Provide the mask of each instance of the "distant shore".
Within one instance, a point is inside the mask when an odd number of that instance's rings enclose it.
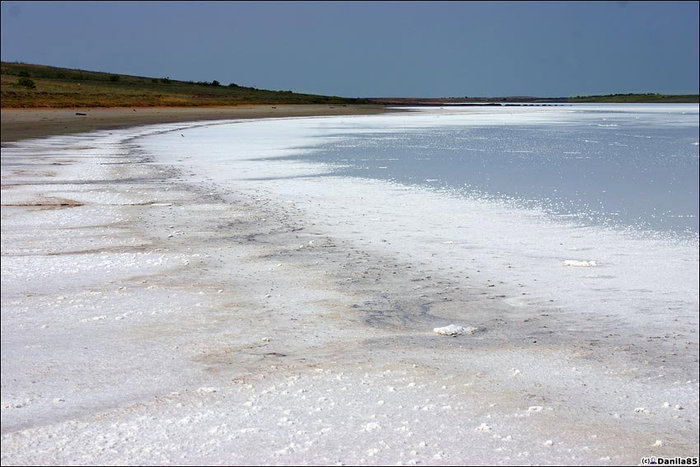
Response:
[[[2,143],[61,134],[70,134],[101,130],[117,129],[149,124],[212,120],[337,115],[349,115],[372,114],[385,112],[385,107],[381,105],[352,105],[297,104],[293,105],[259,105],[216,107],[153,107],[54,109],[1,109],[1,139]]]

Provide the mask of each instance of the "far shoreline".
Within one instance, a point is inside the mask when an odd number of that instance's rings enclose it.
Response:
[[[388,111],[384,105],[307,104],[290,104],[286,105],[249,105],[218,107],[136,107],[114,108],[31,108],[25,109],[1,108],[1,143],[15,142],[26,139],[103,130],[119,129],[150,124],[232,119],[280,118],[289,117],[380,114]]]

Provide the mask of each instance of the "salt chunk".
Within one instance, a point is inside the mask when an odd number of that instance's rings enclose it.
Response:
[[[528,408],[528,412],[539,412],[543,410],[543,407],[541,406],[531,406]]]
[[[546,446],[550,447],[554,444],[552,440],[546,440],[543,444]]]
[[[486,432],[491,431],[491,427],[484,423],[482,423],[479,427],[475,428],[475,431]]]
[[[662,440],[656,440],[654,444],[651,446],[655,447],[659,447],[664,446],[664,444]]]
[[[449,336],[456,336],[466,334],[473,334],[477,332],[479,328],[470,326],[465,328],[464,327],[452,324],[442,327],[434,328],[433,330],[436,334],[440,335]]]
[[[369,432],[376,431],[381,429],[381,425],[379,423],[373,422],[369,422],[363,426],[363,430]]]
[[[580,267],[592,267],[597,266],[597,265],[596,261],[571,260],[566,260],[563,262],[563,266]]]
[[[99,315],[101,316],[96,316],[89,318],[81,319],[80,322],[85,323],[92,321],[95,321],[104,320],[108,317],[105,315]]]

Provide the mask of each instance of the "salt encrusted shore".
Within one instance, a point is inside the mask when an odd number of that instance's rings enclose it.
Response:
[[[6,144],[2,151],[2,465],[31,464],[549,464],[638,464],[642,456],[698,456],[697,330],[658,336],[658,329],[646,336],[625,334],[624,327],[603,330],[574,316],[556,314],[544,302],[536,318],[500,301],[498,290],[477,288],[445,270],[437,270],[369,252],[348,241],[332,237],[292,207],[260,193],[230,191],[194,178],[187,172],[156,162],[141,152],[133,137],[188,125],[172,124]],[[479,331],[446,337],[433,331],[452,324]]]

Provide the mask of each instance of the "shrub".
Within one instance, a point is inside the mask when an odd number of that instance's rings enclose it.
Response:
[[[153,83],[157,83],[160,81],[156,78],[152,78],[151,81]]]
[[[119,81],[120,77],[121,76],[115,75],[111,75],[109,78],[109,79],[111,82],[115,82]]]
[[[18,76],[21,77],[26,77],[28,78],[30,76],[28,72],[26,71],[22,71],[20,72],[19,72]]]
[[[227,86],[230,87],[238,87],[240,86],[235,83],[231,83]]]
[[[220,84],[220,82],[216,80],[213,80],[211,84],[213,85],[211,86],[219,86]]]
[[[36,88],[34,81],[26,77],[23,77],[19,79],[17,84],[32,89]]]
[[[165,77],[160,79],[161,83],[168,84],[172,83],[171,82],[171,79],[170,81],[169,77]]]

